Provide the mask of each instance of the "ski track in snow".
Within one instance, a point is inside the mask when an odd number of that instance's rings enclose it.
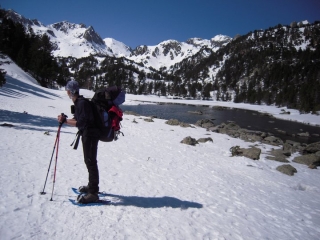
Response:
[[[7,83],[0,91],[0,123],[12,123],[13,127],[0,127],[1,134],[0,149],[2,166],[0,170],[1,197],[0,212],[1,223],[0,228],[1,239],[319,239],[320,229],[319,170],[312,170],[303,165],[290,162],[299,171],[292,178],[275,170],[281,163],[265,159],[266,152],[275,147],[255,142],[263,150],[259,162],[242,157],[231,157],[229,150],[232,146],[248,147],[254,145],[225,135],[209,132],[201,128],[184,128],[165,124],[165,120],[157,119],[150,123],[144,121],[145,117],[125,115],[122,123],[124,135],[118,141],[110,143],[99,143],[98,157],[100,173],[100,190],[107,193],[106,198],[112,199],[112,204],[105,206],[78,207],[71,204],[68,199],[77,197],[70,188],[86,184],[87,174],[82,155],[81,145],[74,151],[70,145],[74,138],[77,129],[66,126],[62,126],[53,201],[50,201],[53,183],[54,155],[45,190],[47,194],[41,195],[55,141],[57,128],[56,116],[62,112],[69,114],[71,102],[64,91],[44,89],[29,81],[27,76],[19,72],[19,78],[11,75],[7,76]],[[179,142],[188,135],[196,139],[203,137],[211,137],[213,142],[201,143],[195,146],[184,145]],[[47,130],[50,134],[44,135]]]

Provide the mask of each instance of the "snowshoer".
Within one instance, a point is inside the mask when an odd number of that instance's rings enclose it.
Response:
[[[88,185],[79,187],[79,191],[84,194],[77,201],[84,204],[88,203],[97,202],[99,199],[98,193],[99,191],[99,173],[97,161],[97,153],[99,137],[99,130],[95,124],[93,110],[89,102],[80,95],[79,94],[79,85],[77,81],[71,80],[67,84],[65,88],[70,99],[73,101],[75,110],[73,119],[68,119],[63,115],[58,115],[58,121],[73,126],[77,127],[82,138],[83,153],[84,159],[88,172],[89,178]]]

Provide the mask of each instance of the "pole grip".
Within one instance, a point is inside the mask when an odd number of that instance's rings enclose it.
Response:
[[[64,117],[62,122],[59,122],[59,126],[60,126],[64,125],[62,124],[67,120],[65,119],[69,117],[63,113],[61,113],[61,116]]]

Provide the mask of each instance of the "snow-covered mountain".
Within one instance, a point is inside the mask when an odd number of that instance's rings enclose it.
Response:
[[[123,43],[111,38],[102,39],[92,26],[87,27],[85,24],[77,24],[64,21],[45,26],[40,21],[27,19],[12,10],[8,10],[8,16],[13,20],[19,22],[24,25],[26,29],[32,28],[34,33],[38,35],[47,34],[55,47],[52,53],[56,57],[70,57],[80,58],[95,54],[104,55],[115,57],[125,57],[133,61],[155,69],[167,68],[187,58],[200,52],[205,56],[216,51],[222,46],[227,45],[231,40],[230,36],[218,35],[209,40],[197,38],[192,38],[184,42],[179,42],[175,40],[166,40],[154,46],[150,46],[142,45],[133,50]]]
[[[120,43],[115,46],[111,42],[110,47],[106,44],[110,42],[109,40],[105,42],[95,30],[92,26],[87,27],[85,24],[77,24],[64,21],[48,25],[48,26],[43,25],[40,21],[27,19],[15,12],[10,9],[7,14],[9,18],[15,21],[19,22],[25,26],[27,31],[30,27],[34,32],[35,34],[40,35],[47,34],[54,46],[53,55],[56,57],[69,57],[69,56],[77,58],[88,57],[86,56],[97,54],[102,54],[110,56],[117,56],[117,53],[121,53],[125,51],[128,47]]]
[[[192,38],[184,42],[179,42],[175,40],[170,40],[164,41],[154,46],[145,46],[147,45],[137,47],[129,58],[134,61],[142,63],[148,67],[152,67],[156,69],[164,68],[168,68],[173,65],[200,52],[204,57],[210,55],[212,51],[216,51],[222,46],[227,44],[231,41],[230,37],[222,35],[218,35],[210,40],[197,38]]]

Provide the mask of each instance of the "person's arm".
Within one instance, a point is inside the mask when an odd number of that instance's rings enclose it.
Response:
[[[74,119],[66,119],[65,123],[71,126],[74,126],[75,128],[77,121]]]
[[[74,126],[75,128],[77,121],[74,119],[68,119],[66,118],[64,123],[69,124],[67,125]],[[59,115],[58,118],[58,122],[63,122],[65,116]]]

